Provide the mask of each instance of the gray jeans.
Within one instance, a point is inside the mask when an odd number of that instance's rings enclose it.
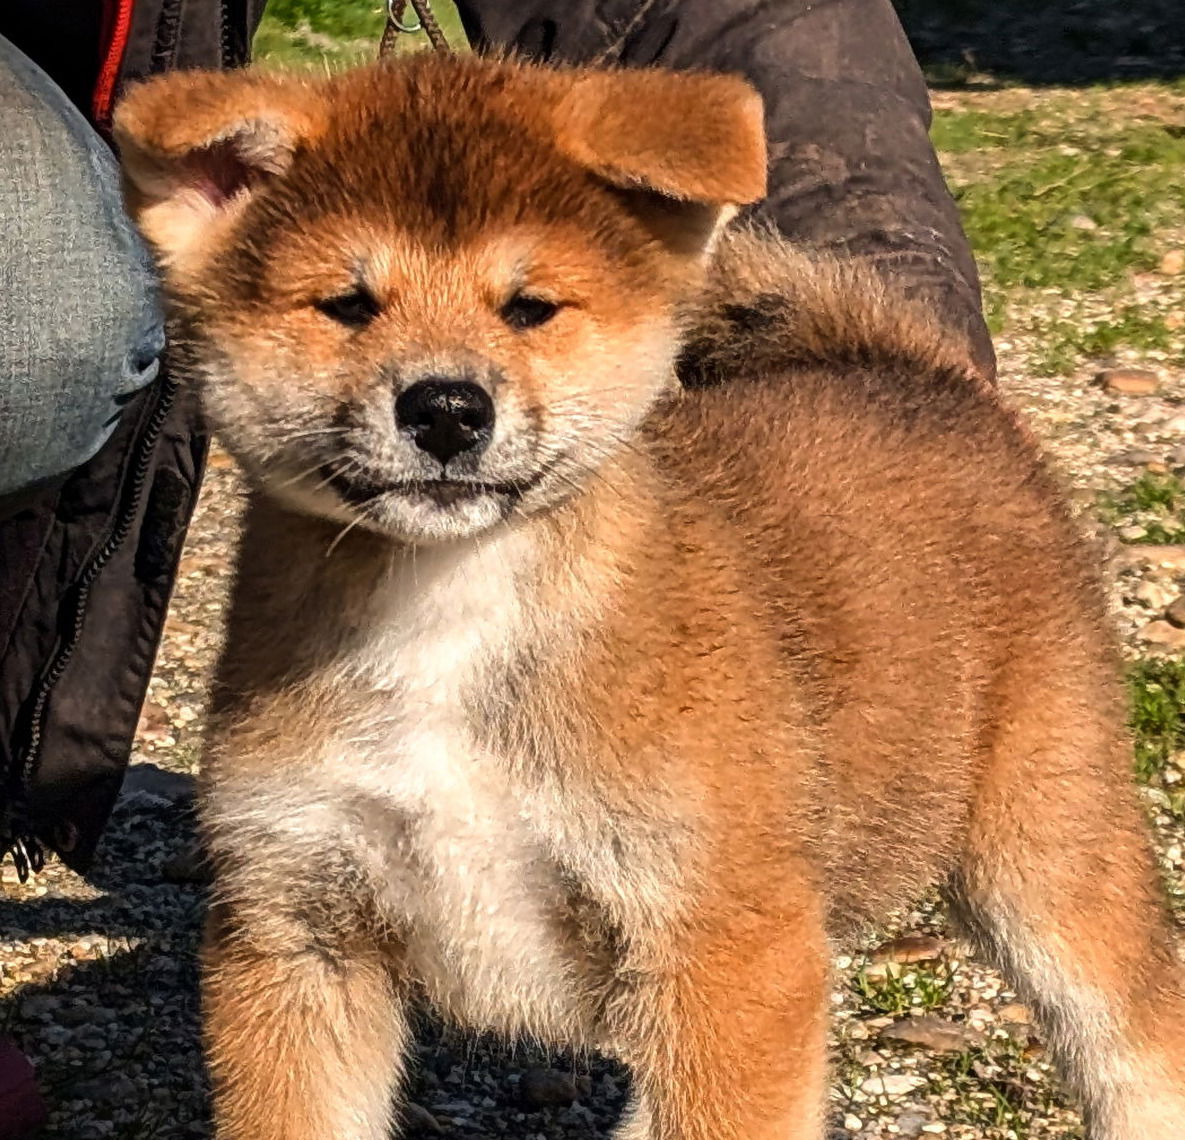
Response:
[[[0,497],[16,494],[64,475],[95,455],[113,431],[124,403],[156,376],[164,339],[156,281],[148,253],[122,211],[117,165],[109,149],[49,77],[6,40],[0,37]]]

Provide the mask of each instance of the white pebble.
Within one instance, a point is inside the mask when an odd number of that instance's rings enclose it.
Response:
[[[862,1090],[872,1095],[891,1097],[901,1097],[926,1084],[926,1078],[920,1076],[908,1074],[887,1074],[870,1077],[863,1081],[861,1085]]]

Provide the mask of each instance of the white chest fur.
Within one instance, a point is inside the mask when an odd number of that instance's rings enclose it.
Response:
[[[332,690],[363,695],[364,718],[341,723],[333,734],[265,780],[218,779],[211,792],[209,811],[222,818],[224,834],[242,833],[243,814],[291,859],[294,850],[321,851],[342,851],[364,879],[375,903],[406,942],[411,968],[438,1003],[477,1024],[547,1036],[570,1033],[579,1016],[562,882],[549,830],[552,826],[514,783],[512,758],[498,754],[473,726],[473,710],[487,684],[539,629],[522,586],[532,580],[534,550],[524,536],[511,533],[477,547],[421,552],[396,564],[374,601],[363,634],[325,682]]]
[[[326,775],[348,798],[360,798],[394,821],[393,835],[373,837],[371,873],[380,887],[380,899],[406,927],[412,967],[436,1000],[479,1023],[544,1032],[559,1019],[570,1021],[571,987],[562,941],[562,901],[556,868],[511,777],[513,765],[474,733],[472,711],[481,690],[536,631],[524,587],[533,577],[535,552],[524,535],[509,534],[463,550],[433,551],[398,565],[386,596],[376,600],[374,635],[352,665],[357,681],[391,696],[384,727],[358,764],[327,765]],[[516,1009],[504,1008],[514,993]]]

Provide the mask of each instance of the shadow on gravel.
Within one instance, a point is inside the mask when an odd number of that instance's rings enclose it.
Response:
[[[175,805],[148,795],[131,795],[118,805],[88,883],[102,894],[90,899],[46,898],[0,904],[0,939],[26,946],[35,938],[64,943],[67,958],[74,961],[48,982],[30,981],[0,1005],[0,1036],[10,1036],[34,1062],[52,1120],[40,1140],[194,1140],[210,1136],[207,1086],[201,1059],[197,956],[206,892],[199,884],[166,882],[161,868],[190,846],[194,823],[185,801]],[[590,1140],[608,1136],[621,1116],[629,1081],[620,1068],[602,1059],[550,1054],[528,1045],[515,1046],[448,1028],[426,1015],[420,1015],[410,1077],[410,1099],[414,1102],[405,1136],[519,1137],[525,1140]]]
[[[917,0],[893,0],[932,87],[982,86],[985,78],[1035,85],[1075,85],[1114,81],[1185,78],[1185,12],[1179,0]]]
[[[52,1116],[45,1140],[184,1138],[208,1136],[207,1095],[200,1061],[196,955],[204,902],[198,887],[163,882],[160,866],[186,846],[194,825],[188,808],[147,796],[133,796],[119,803],[88,884],[100,893],[91,898],[46,898],[0,904],[0,938],[26,949],[35,938],[61,942],[66,958],[77,963],[60,968],[52,980],[25,984],[0,1007],[0,1032],[10,1035],[37,1066],[39,1084]]]

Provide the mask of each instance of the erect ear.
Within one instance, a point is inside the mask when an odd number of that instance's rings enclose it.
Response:
[[[683,73],[653,69],[578,72],[554,111],[559,148],[615,187],[645,192],[666,200],[661,210],[665,229],[691,252],[705,248],[721,223],[741,205],[761,199],[766,189],[766,147],[761,96],[739,77],[708,73]]]
[[[222,223],[242,209],[252,192],[266,179],[285,172],[299,143],[319,134],[321,119],[316,88],[308,81],[249,72],[192,72],[167,74],[132,88],[115,110],[114,131],[124,171],[124,192],[129,211],[167,266],[180,266],[199,253]]]

